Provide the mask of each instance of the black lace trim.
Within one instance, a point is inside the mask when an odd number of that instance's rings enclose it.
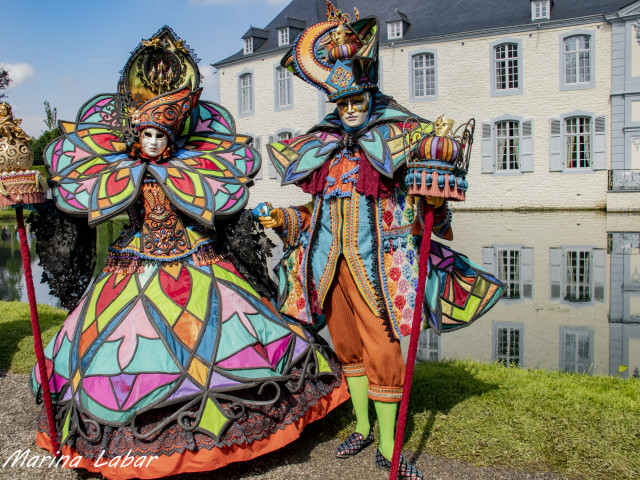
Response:
[[[230,424],[221,438],[217,440],[203,433],[184,430],[177,422],[171,422],[148,439],[139,439],[130,426],[93,425],[91,420],[87,422],[86,437],[98,437],[91,441],[81,435],[77,435],[69,440],[68,444],[84,457],[90,459],[96,459],[102,454],[103,459],[126,455],[130,451],[129,456],[170,455],[190,451],[237,446],[245,446],[266,438],[303,417],[324,398],[341,384],[340,367],[333,351],[325,350],[332,371],[336,375],[321,375],[315,380],[308,377],[299,390],[294,392],[283,385],[279,399],[271,405],[245,405],[244,414]],[[176,406],[169,406],[140,414],[136,419],[136,430],[143,434],[156,428],[175,410]],[[48,430],[46,415],[43,408],[38,417],[38,431],[47,434]],[[221,408],[227,413],[233,414],[233,404],[220,402]],[[298,377],[303,373],[300,365],[290,369],[293,376]],[[58,419],[58,430],[62,431],[62,419]]]
[[[43,267],[42,281],[48,283],[51,294],[60,299],[62,307],[70,311],[77,305],[91,280],[96,263],[96,230],[88,226],[86,218],[74,217],[67,216],[57,209],[52,201],[48,201],[42,204],[35,204],[36,211],[31,214],[27,221],[36,237],[36,252],[39,258],[39,265]]]

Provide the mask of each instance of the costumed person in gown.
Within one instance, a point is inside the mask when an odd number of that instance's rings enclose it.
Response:
[[[266,235],[257,230],[249,212],[243,212],[250,183],[260,167],[260,155],[250,146],[250,138],[236,133],[232,117],[223,107],[200,99],[200,76],[194,54],[167,26],[133,52],[123,71],[116,94],[97,95],[80,109],[76,122],[60,122],[62,135],[45,148],[45,161],[53,182],[56,207],[68,215],[85,217],[92,227],[117,215],[128,212],[131,223],[110,248],[105,268],[81,298],[46,351],[48,378],[56,410],[63,465],[97,471],[109,478],[158,478],[184,472],[210,471],[235,461],[248,460],[294,441],[306,424],[322,417],[349,397],[332,350],[299,325],[277,312],[266,298],[276,292],[264,266]],[[37,444],[51,450],[46,421],[41,414]],[[41,379],[37,370],[32,375],[32,389],[39,394]]]
[[[308,205],[276,209],[265,203],[258,207],[260,221],[267,228],[275,228],[287,249],[279,268],[280,286],[279,309],[301,321],[318,325],[325,321],[348,383],[356,419],[355,431],[335,451],[338,458],[353,456],[375,441],[368,413],[369,400],[373,401],[379,427],[379,447],[374,460],[378,467],[391,469],[397,408],[402,397],[405,366],[398,339],[410,334],[416,299],[419,247],[423,230],[422,213],[428,206],[434,209],[433,234],[445,239],[452,239],[451,213],[444,198],[464,199],[466,169],[453,166],[465,144],[435,134],[433,127],[378,91],[377,78],[378,27],[376,18],[351,19],[328,3],[328,20],[305,29],[280,64],[325,93],[338,107],[305,135],[268,145],[268,151],[285,184],[295,184],[314,197]],[[433,241],[424,310],[424,324],[440,330],[466,325],[483,313],[500,295],[500,283],[477,268],[463,256]],[[412,160],[421,139],[433,142],[436,162],[442,166],[442,177],[427,173],[426,163]],[[416,480],[423,477],[417,468],[400,457],[399,478]],[[472,122],[465,127],[465,142],[471,142]]]

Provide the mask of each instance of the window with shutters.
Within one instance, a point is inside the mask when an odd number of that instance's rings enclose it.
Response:
[[[520,251],[516,249],[501,249],[497,251],[497,262],[498,278],[504,282],[506,286],[505,298],[519,299],[521,294],[520,289]]]
[[[583,112],[575,112],[559,118],[551,118],[550,123],[550,171],[583,172],[590,172],[596,170],[605,170],[607,166],[606,151],[606,116],[597,116],[591,113]]]
[[[287,69],[278,65],[275,69],[275,83],[274,81],[275,89],[275,94],[274,105],[276,111],[289,109],[293,108],[293,74]]]
[[[248,116],[254,113],[253,75],[253,72],[242,72],[238,77],[238,108],[239,116]]]
[[[498,96],[522,94],[522,41],[519,39],[504,39],[491,43],[491,96]]]
[[[531,119],[524,120],[513,116],[505,116],[482,124],[482,173],[532,172],[534,168],[533,161],[533,124]]]
[[[606,250],[582,246],[550,248],[549,256],[550,266],[550,296],[551,300],[585,304],[597,302],[604,302],[605,292],[605,272]]]
[[[560,50],[559,54],[560,90],[565,90],[586,89],[595,87],[595,31],[577,29],[561,35],[559,40]]]
[[[433,51],[420,51],[410,55],[410,72],[411,86],[410,97],[411,101],[437,100],[437,52]]]
[[[524,324],[520,323],[495,322],[493,325],[493,361],[504,364],[506,366],[522,366],[524,362]]]
[[[591,284],[591,252],[582,250],[570,250],[565,252],[565,258],[566,262],[565,269],[565,286],[564,299],[573,302],[588,302],[592,299]]]
[[[594,332],[592,329],[571,327],[560,327],[560,341],[559,368],[564,371],[576,373],[591,373],[594,360]]]
[[[534,257],[534,249],[525,247],[522,245],[496,245],[489,247],[483,247],[482,252],[483,267],[489,272],[493,274],[506,285],[506,290],[502,300],[510,300],[533,299],[533,291]]]
[[[418,342],[417,357],[418,361],[439,361],[441,356],[440,343],[441,337],[434,332],[433,329],[421,330]]]
[[[565,123],[566,159],[566,164],[567,168],[591,168],[591,118],[587,117],[573,117],[565,119]]]
[[[504,121],[495,123],[496,133],[496,166],[497,170],[519,170],[519,142],[520,132],[519,122],[515,121]]]

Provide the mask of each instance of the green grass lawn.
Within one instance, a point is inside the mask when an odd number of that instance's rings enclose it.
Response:
[[[6,219],[15,221],[16,217],[15,211],[12,207],[8,207],[4,210],[0,210],[0,220],[4,220]]]
[[[555,472],[570,478],[593,479],[640,479],[640,380],[507,368],[501,365],[458,360],[418,364],[415,369],[404,450],[423,451],[442,456],[457,458],[476,465],[502,465],[525,470]],[[0,302],[0,369],[26,374],[35,362],[28,305],[17,302]],[[326,420],[325,427],[330,433],[342,438],[351,433],[355,422],[349,405],[344,405]],[[65,311],[41,305],[39,311],[45,345],[53,336],[66,317]]]

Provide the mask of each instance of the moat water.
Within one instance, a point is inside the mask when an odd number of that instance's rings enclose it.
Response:
[[[454,239],[449,245],[496,275],[508,285],[506,295],[489,313],[468,327],[438,336],[429,331],[423,332],[420,339],[418,357],[422,361],[468,358],[522,367],[640,378],[640,215],[607,215],[600,212],[455,212],[454,217]],[[15,221],[0,221],[0,300],[27,301],[19,242]],[[126,221],[117,219],[99,227],[96,274],[102,270],[108,247],[117,237]],[[59,301],[49,293],[48,285],[39,283],[42,272],[36,256],[33,236],[28,234],[38,303],[59,306]]]

